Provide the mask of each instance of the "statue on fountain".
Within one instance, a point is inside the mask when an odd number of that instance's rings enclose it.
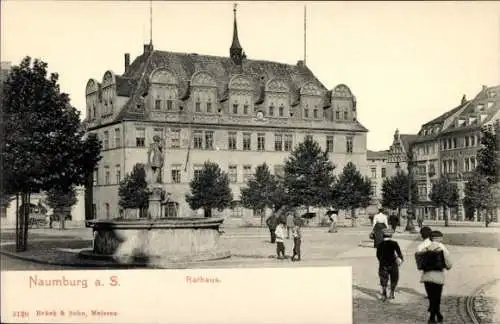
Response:
[[[148,213],[148,218],[156,219],[161,218],[161,205],[163,188],[162,187],[162,171],[164,163],[164,152],[165,142],[157,134],[153,138],[153,143],[151,143],[148,152],[148,160],[147,169],[149,176],[147,181],[149,186],[150,191]]]
[[[153,143],[151,143],[148,152],[148,168],[151,172],[150,183],[154,184],[157,183],[162,183],[162,171],[164,163],[164,152],[163,150],[165,146],[164,140],[163,140],[156,134],[153,138]]]

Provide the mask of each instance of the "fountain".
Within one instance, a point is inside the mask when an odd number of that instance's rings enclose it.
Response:
[[[175,267],[176,264],[221,259],[230,257],[230,252],[219,249],[218,243],[221,233],[222,218],[161,218],[161,208],[163,188],[161,178],[164,161],[163,154],[164,145],[159,136],[155,136],[148,152],[148,161],[146,168],[148,187],[150,194],[149,198],[148,217],[141,219],[91,220],[86,222],[86,226],[92,228],[94,236],[92,249],[80,252],[80,258],[112,259],[122,264],[139,263],[162,267]]]

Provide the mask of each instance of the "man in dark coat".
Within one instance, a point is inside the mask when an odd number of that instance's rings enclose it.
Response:
[[[279,221],[278,217],[273,213],[266,221],[266,223],[269,229],[270,233],[270,241],[271,243],[275,243],[276,239],[275,231]]]
[[[397,215],[393,213],[389,216],[389,223],[391,227],[393,232],[395,232],[397,227],[399,224],[399,219]]]

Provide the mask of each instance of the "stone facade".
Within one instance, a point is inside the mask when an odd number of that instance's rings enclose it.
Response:
[[[462,202],[465,183],[477,165],[476,155],[481,146],[480,142],[481,128],[488,125],[493,125],[500,117],[500,86],[487,87],[483,86],[481,90],[472,100],[467,100],[464,95],[459,106],[424,124],[418,134],[410,137],[405,145],[411,149],[414,171],[414,179],[417,183],[419,194],[419,201],[416,207],[416,213],[430,219],[443,219],[443,212],[433,207],[429,197],[433,182],[442,175],[448,176],[452,181],[456,183],[459,189],[460,202],[458,206],[450,211],[450,220],[477,220],[477,215],[472,211],[465,211]],[[396,163],[396,157],[401,156],[398,147],[403,146],[402,141],[398,141],[395,134],[395,140],[391,148],[391,162]]]
[[[368,175],[372,182],[372,188],[374,193],[373,198],[373,206],[377,207],[381,205],[382,197],[382,186],[385,179],[395,175],[397,171],[395,164],[389,162],[389,151],[373,151],[367,150],[367,165]]]
[[[194,215],[184,200],[189,188],[189,183],[205,161],[210,160],[219,164],[229,175],[234,198],[234,208],[225,212],[225,216],[241,217],[252,213],[239,207],[240,191],[257,166],[266,162],[274,173],[282,173],[284,161],[292,149],[307,136],[312,136],[328,153],[340,173],[349,160],[356,164],[363,174],[367,174],[366,161],[366,141],[367,129],[358,122],[356,99],[349,88],[341,83],[329,91],[301,61],[294,65],[247,59],[238,40],[235,17],[233,42],[229,57],[155,51],[152,44],[144,45],[144,52],[131,63],[129,55],[125,54],[125,71],[121,76],[107,70],[101,82],[90,78],[86,87],[88,132],[96,133],[103,142],[103,157],[95,173],[93,195],[93,212],[95,217],[107,219],[119,216],[122,212],[118,204],[118,187],[120,182],[136,163],[145,163],[147,148],[156,134],[164,138],[167,144],[163,177],[165,190],[171,194],[172,203],[164,208],[164,216],[188,217]]]

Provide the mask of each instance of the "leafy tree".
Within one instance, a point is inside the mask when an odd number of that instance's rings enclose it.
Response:
[[[499,172],[496,163],[496,136],[494,132],[492,127],[483,127],[481,134],[481,142],[482,146],[479,150],[477,154],[477,158],[478,162],[476,169],[478,173],[486,178],[491,185],[497,181],[497,173]]]
[[[47,203],[53,210],[55,215],[58,215],[60,224],[60,229],[65,229],[65,221],[67,209],[70,208],[77,203],[76,191],[75,187],[70,187],[70,190],[64,190],[57,188],[50,189],[47,193]]]
[[[495,202],[492,188],[487,176],[482,175],[477,172],[475,172],[466,183],[464,190],[464,205],[468,208],[472,208],[476,210],[480,213],[482,212],[486,212],[494,206]],[[486,227],[488,227],[489,223],[489,217],[486,215],[484,218]]]
[[[297,146],[285,163],[284,170],[285,172],[283,185],[288,195],[290,204],[294,206],[307,206],[322,207],[329,206],[331,202],[331,187],[335,179],[333,173],[335,167],[328,157],[327,152],[324,152],[316,141],[307,136],[304,141]]]
[[[259,211],[261,218],[261,225],[263,222],[263,212],[265,208],[279,208],[283,194],[283,188],[279,183],[275,175],[271,175],[268,165],[264,163],[257,167],[253,176],[248,182],[246,187],[241,189],[241,196],[243,207]]]
[[[233,195],[229,186],[229,179],[227,173],[222,171],[216,163],[206,161],[198,176],[193,179],[190,184],[190,193],[186,194],[186,200],[192,210],[203,208],[205,217],[212,217],[212,208],[221,211],[230,206],[233,199]]]
[[[80,122],[79,113],[69,102],[69,96],[60,91],[56,72],[47,77],[47,64],[37,59],[32,62],[31,57],[25,57],[18,66],[13,66],[2,87],[2,113],[4,132],[4,140],[0,151],[4,167],[4,182],[9,184],[9,191],[21,196],[21,205],[25,206],[17,216],[16,243],[16,251],[23,251],[27,249],[29,206],[29,197],[31,192],[45,191],[54,188],[66,191],[74,185],[83,185],[100,160],[100,143],[95,135],[84,136],[84,130]]]
[[[403,171],[399,170],[395,175],[391,177],[387,177],[384,181],[382,185],[382,206],[386,208],[398,210],[398,218],[402,217],[401,216],[401,209],[407,206],[409,201],[409,184],[408,174]],[[411,197],[413,202],[416,202],[418,197],[418,189],[416,183],[412,181],[412,195]]]
[[[365,208],[371,204],[373,192],[370,179],[367,177],[363,177],[352,162],[348,162],[344,168],[333,188],[333,200],[336,207],[346,210],[351,210],[352,227],[356,226],[356,219],[355,210],[361,207]]]
[[[432,186],[431,192],[429,195],[429,197],[435,206],[439,207],[443,207],[443,209],[449,208],[457,206],[459,198],[458,188],[456,184],[451,182],[448,177],[444,176],[438,179]],[[449,225],[448,213],[444,209],[444,214],[445,226]]]
[[[125,176],[124,180],[122,180],[118,191],[119,199],[119,206],[126,210],[129,209],[139,209],[142,217],[149,203],[149,194],[148,185],[146,179],[146,172],[144,164],[139,163],[135,164],[131,173]]]

